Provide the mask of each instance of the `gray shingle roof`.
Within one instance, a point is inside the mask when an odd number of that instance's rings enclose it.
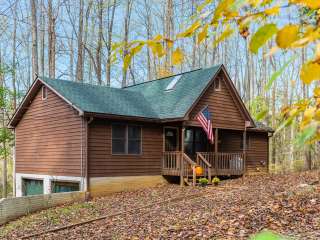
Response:
[[[75,106],[85,112],[137,117],[160,119],[182,118],[201,94],[211,80],[219,70],[222,65],[218,65],[210,68],[196,70],[184,73],[172,91],[165,91],[165,89],[175,76],[147,82],[121,89],[73,82],[64,80],[57,80],[44,77],[39,78],[42,80],[56,91]]]

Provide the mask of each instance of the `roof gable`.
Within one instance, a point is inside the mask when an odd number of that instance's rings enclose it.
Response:
[[[187,124],[199,125],[196,120],[196,116],[204,107],[208,106],[209,110],[212,114],[212,124],[214,128],[226,128],[239,129],[241,130],[245,128],[245,121],[250,121],[252,126],[254,125],[250,116],[246,114],[246,109],[242,104],[242,100],[237,98],[236,90],[231,87],[232,82],[231,81],[222,69],[218,74],[208,86],[204,92],[195,103],[188,114],[185,120],[189,120]],[[220,80],[219,84],[219,88],[215,90],[215,82]]]

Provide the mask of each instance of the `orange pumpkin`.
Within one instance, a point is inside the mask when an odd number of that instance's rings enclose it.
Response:
[[[203,168],[199,166],[198,165],[195,169],[196,171],[196,175],[202,175],[203,173]]]

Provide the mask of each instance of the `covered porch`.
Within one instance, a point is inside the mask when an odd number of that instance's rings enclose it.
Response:
[[[190,180],[194,186],[197,177],[206,177],[210,181],[213,176],[240,176],[244,174],[245,170],[246,150],[247,142],[246,131],[238,131],[226,130],[215,128],[214,131],[214,136],[215,140],[213,145],[208,141],[205,133],[200,127],[188,126],[181,127],[164,127],[164,149],[162,161],[162,175],[169,176],[180,176],[180,180],[181,184],[186,183]]]

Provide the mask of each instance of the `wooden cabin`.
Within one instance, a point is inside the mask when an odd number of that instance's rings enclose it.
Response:
[[[119,191],[154,185],[165,181],[164,177],[171,176],[179,178],[182,184],[192,182],[200,176],[209,178],[215,176],[240,176],[248,172],[268,172],[268,144],[272,129],[253,121],[223,65],[219,65],[209,68],[196,70],[169,77],[146,82],[120,89],[42,77],[35,80],[8,125],[15,131],[15,196],[78,190],[88,191],[94,196]],[[199,123],[195,118],[199,111],[207,105],[212,116],[212,123],[215,142],[211,144]]]

